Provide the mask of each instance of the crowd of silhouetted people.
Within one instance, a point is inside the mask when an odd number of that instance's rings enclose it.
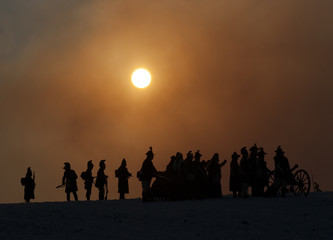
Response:
[[[194,153],[190,150],[185,157],[179,152],[172,156],[164,171],[157,171],[153,163],[154,155],[152,147],[146,153],[146,157],[142,164],[141,168],[137,173],[137,177],[142,185],[142,201],[147,202],[157,200],[176,200],[218,198],[222,197],[221,178],[222,180],[221,168],[226,165],[227,160],[220,162],[220,158],[218,153],[213,154],[212,158],[206,161],[201,159],[202,156],[199,150]],[[245,147],[241,148],[240,155],[236,152],[232,153],[230,164],[230,170],[229,189],[233,194],[234,198],[240,197],[245,198],[249,197],[248,189],[251,188],[251,197],[270,197],[275,195],[279,188],[283,197],[286,192],[286,187],[291,176],[291,171],[288,159],[285,156],[280,145],[276,150],[274,159],[275,167],[274,171],[270,171],[265,160],[265,153],[263,148],[258,148],[255,143],[248,151]],[[87,162],[87,170],[81,173],[80,176],[84,182],[84,187],[86,191],[86,200],[90,201],[93,185],[98,189],[98,200],[108,200],[108,177],[104,172],[106,167],[105,160],[100,160],[96,178],[93,176],[92,171],[94,167],[92,160]],[[64,162],[64,174],[62,178],[62,183],[56,188],[65,188],[67,201],[71,201],[71,194],[77,202],[78,201],[77,190],[78,192],[77,180],[78,176],[74,170],[72,170],[69,162]],[[125,194],[129,193],[128,178],[132,176],[126,166],[126,160],[123,159],[119,168],[115,171],[115,175],[118,179],[118,191],[120,199],[125,199]],[[35,198],[34,193],[35,185],[35,175],[28,167],[26,177],[21,178],[21,183],[24,187],[24,198],[26,202],[30,202],[30,200]],[[274,175],[274,184],[269,184],[269,177]],[[152,178],[156,178],[153,183]]]

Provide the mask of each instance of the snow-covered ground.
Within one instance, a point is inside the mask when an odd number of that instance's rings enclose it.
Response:
[[[0,239],[91,239],[238,239],[333,239],[333,192],[325,192],[323,193],[312,193],[306,198],[301,198],[289,196],[284,199],[280,198],[265,199],[261,198],[235,199],[227,195],[222,199],[209,199],[198,201],[157,202],[149,203],[142,203],[140,199],[82,202],[53,202],[22,204],[0,204]]]

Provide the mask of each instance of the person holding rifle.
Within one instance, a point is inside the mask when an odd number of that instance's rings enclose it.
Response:
[[[121,165],[116,171],[115,169],[115,174],[118,179],[118,192],[120,195],[120,199],[125,199],[125,194],[127,193],[128,195],[129,191],[128,178],[132,176],[131,172],[130,174],[126,166],[126,161],[124,158],[121,163]]]
[[[30,199],[35,199],[34,191],[35,187],[35,172],[32,176],[32,172],[30,166],[27,170],[26,176],[25,178],[21,178],[21,183],[24,187],[24,198],[26,203],[29,203],[30,201]]]
[[[108,190],[108,186],[107,179],[108,177],[109,176],[105,175],[104,171],[106,167],[105,162],[107,160],[101,160],[99,164],[100,167],[97,173],[96,181],[95,185],[98,189],[99,191],[99,200],[107,200]]]
[[[77,184],[77,180],[76,182],[77,176],[74,170],[72,170],[69,162],[65,162],[64,165],[65,165],[63,169],[65,170],[62,180],[62,185],[58,186],[57,188],[64,186],[65,186],[65,190],[67,199],[67,201],[70,201],[70,193],[74,193],[73,194],[75,201],[78,201],[78,197],[76,192],[78,191]]]
[[[154,155],[152,149],[152,147],[150,147],[150,149],[146,154],[146,158],[143,163],[141,169],[137,174],[137,176],[141,182],[142,186],[142,201],[145,202],[151,201],[153,200],[150,195],[150,186],[152,178],[156,176],[157,175],[157,171],[153,164],[152,159],[153,161]]]

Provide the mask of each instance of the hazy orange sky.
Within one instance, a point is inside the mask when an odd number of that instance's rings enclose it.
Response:
[[[165,1],[143,0],[86,1],[80,0],[67,1],[35,0],[28,1],[4,0],[0,2],[0,153],[1,157],[0,178],[1,189],[0,202],[23,202],[23,188],[19,183],[29,166],[37,173],[36,201],[65,201],[65,191],[54,188],[61,183],[64,162],[69,161],[78,175],[85,170],[87,161],[92,159],[95,165],[93,172],[97,173],[99,160],[106,159],[111,198],[117,198],[117,181],[113,171],[120,166],[122,158],[127,158],[129,171],[135,175],[140,168],[148,147],[152,144],[155,154],[154,164],[158,170],[164,170],[173,153],[201,150],[204,159],[210,159],[215,152],[230,162],[232,153],[255,143],[265,148],[269,168],[273,167],[274,150],[281,144],[291,165],[297,164],[314,175],[323,190],[333,190],[332,174],[333,164],[330,151],[332,147],[333,97],[333,0],[278,0],[274,1],[256,0],[229,1],[225,0],[171,0]],[[135,89],[130,80],[131,73],[138,67],[144,67],[152,73],[152,84],[146,89]],[[140,182],[134,177],[130,179],[130,198],[139,197],[141,192]],[[228,194],[229,163],[222,170],[223,193]],[[84,200],[83,181],[79,178],[79,199]],[[97,199],[97,189],[93,188],[92,198]]]

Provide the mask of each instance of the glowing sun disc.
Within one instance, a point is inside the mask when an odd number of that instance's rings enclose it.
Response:
[[[151,76],[149,72],[145,69],[141,68],[134,71],[131,78],[132,80],[133,85],[137,87],[138,88],[144,88],[148,86],[150,84],[151,80]]]

